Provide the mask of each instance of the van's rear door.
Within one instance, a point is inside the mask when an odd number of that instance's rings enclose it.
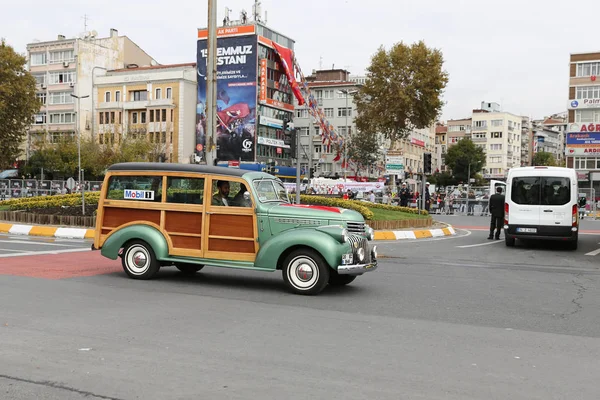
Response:
[[[542,178],[538,176],[514,176],[511,181],[509,211],[509,224],[517,227],[517,233],[537,233],[535,232],[522,232],[522,228],[526,226],[538,226],[540,222],[540,209],[539,205],[540,193],[540,189]]]
[[[572,190],[572,183],[570,177],[559,177],[545,176],[541,178],[541,196],[540,219],[540,225],[545,226],[572,226],[572,208],[571,204]]]

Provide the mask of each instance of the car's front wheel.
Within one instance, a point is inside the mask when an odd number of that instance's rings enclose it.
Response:
[[[320,293],[325,288],[328,283],[330,275],[330,269],[322,257],[318,253],[311,249],[296,249],[289,254],[285,259],[282,266],[282,272],[283,278],[288,287],[296,294],[313,295]]]
[[[355,280],[356,279],[356,275],[341,275],[334,271],[332,271],[330,275],[329,281],[329,285],[334,286],[343,286],[349,284]]]
[[[128,276],[134,279],[146,280],[154,277],[160,268],[160,264],[155,255],[154,252],[149,244],[141,240],[135,240],[126,244],[122,257],[122,265],[124,270]]]

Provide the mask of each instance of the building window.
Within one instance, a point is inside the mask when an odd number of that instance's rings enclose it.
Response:
[[[482,139],[486,139],[486,133],[475,133],[474,135],[473,133],[473,138]],[[436,140],[437,142],[437,137]]]
[[[53,72],[49,74],[49,84],[52,85],[59,84],[74,83],[75,81],[75,71],[69,71],[67,72]]]
[[[154,122],[154,110],[149,110],[149,122]]]
[[[166,109],[162,109],[162,115],[161,122],[166,122]]]
[[[132,115],[132,124],[137,124],[138,122],[138,114],[137,112],[133,112]]]
[[[334,108],[324,108],[324,113],[326,118],[327,117],[332,118],[334,115]]]
[[[121,100],[121,93],[120,91],[116,91],[115,94],[115,100],[116,102],[120,102]]]
[[[577,72],[576,76],[578,77],[582,77],[595,76],[600,74],[600,62],[591,62],[587,63],[581,63],[577,64]]]
[[[309,136],[309,128],[307,127],[301,127],[303,128],[299,128],[300,134],[302,136]]]
[[[147,112],[144,111],[140,112],[140,122],[141,124],[145,124],[146,122],[146,113]]]
[[[46,105],[47,100],[47,96],[46,93],[38,93],[37,92],[36,97],[40,102],[42,105]]]
[[[491,144],[490,146],[490,150],[493,151],[497,151],[502,150],[502,148],[503,144]]]
[[[576,99],[595,99],[600,98],[600,86],[583,86],[579,87],[576,87]]]
[[[74,61],[74,54],[73,50],[65,50],[63,51],[59,51],[51,52],[50,55],[50,64],[53,64],[65,62],[70,62]]]
[[[502,132],[492,132],[491,135],[491,137],[495,139],[500,138],[502,138]]]
[[[315,98],[318,100],[322,99],[323,97],[323,91],[321,90],[315,90],[314,93]]]
[[[145,90],[140,90],[138,91],[130,91],[130,101],[146,101],[148,98],[148,92]]]
[[[50,123],[53,124],[70,124],[75,122],[75,114],[73,113],[54,113],[50,114]]]
[[[111,93],[107,91],[106,93],[105,91],[105,102],[110,102],[111,100]]]
[[[121,124],[122,124],[122,112],[119,112],[118,115],[119,118],[118,123]]]
[[[578,123],[596,123],[600,122],[600,110],[576,110],[575,113],[575,122]]]
[[[46,118],[47,118],[45,113],[38,113],[34,115],[33,122],[36,125],[45,124],[47,120]]]
[[[501,120],[493,120],[491,121],[491,125],[495,127],[502,126],[503,126],[503,120],[499,119]]]
[[[166,91],[166,98],[168,99],[172,99],[172,88],[167,88]]]
[[[46,74],[35,74],[33,75],[36,80],[36,83],[40,85],[45,85],[46,81]]]
[[[338,117],[351,117],[352,112],[352,108],[350,107],[346,108],[338,108]]]
[[[161,88],[157,88],[155,91],[155,99],[157,100],[161,99],[162,92]]]
[[[115,123],[115,112],[113,111],[111,112],[110,113],[110,123],[113,124]]]
[[[295,109],[296,118],[308,118],[309,114],[308,113],[308,109],[297,109],[296,111]]]
[[[323,90],[324,94],[323,98],[326,99],[333,99],[334,97],[334,90],[332,89],[330,90]]]
[[[31,66],[47,65],[47,56],[46,52],[41,52],[39,53],[31,53],[30,56],[30,62]]]
[[[473,126],[476,128],[486,128],[487,126],[487,121],[474,121]]]
[[[173,122],[174,122],[174,111],[172,108],[170,111],[170,121]]]
[[[51,105],[60,104],[73,104],[74,100],[71,96],[71,92],[53,92],[51,93],[50,94],[50,103]]]

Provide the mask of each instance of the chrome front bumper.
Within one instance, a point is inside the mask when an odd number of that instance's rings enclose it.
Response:
[[[361,275],[366,272],[374,271],[377,267],[377,263],[375,260],[374,262],[367,264],[346,265],[342,265],[338,266],[337,270],[338,274],[343,275]]]

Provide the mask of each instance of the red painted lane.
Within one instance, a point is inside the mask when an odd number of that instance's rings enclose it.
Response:
[[[54,280],[78,277],[92,276],[123,271],[121,265],[120,260],[111,260],[101,256],[100,251],[91,251],[89,252],[67,253],[52,255],[38,255],[0,258],[0,275],[8,275],[41,278]]]

